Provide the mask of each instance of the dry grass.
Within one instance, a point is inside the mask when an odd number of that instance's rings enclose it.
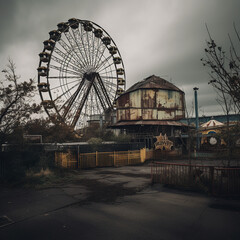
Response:
[[[27,177],[37,177],[48,176],[53,175],[53,173],[50,169],[49,171],[49,168],[43,169],[43,168],[38,172],[34,172],[31,170],[27,171],[26,174]]]

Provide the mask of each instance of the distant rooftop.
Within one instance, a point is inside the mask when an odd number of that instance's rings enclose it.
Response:
[[[199,117],[199,123],[200,125],[207,122],[211,120],[216,120],[222,123],[226,123],[227,121],[227,116],[225,115],[216,115],[214,116],[203,116]],[[235,122],[240,121],[240,114],[229,114],[229,121],[231,122]],[[192,117],[188,119],[183,119],[179,121],[186,124],[188,124],[188,122],[191,124],[195,124],[196,118],[194,117]]]

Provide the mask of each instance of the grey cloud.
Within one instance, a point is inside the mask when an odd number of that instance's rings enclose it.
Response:
[[[206,115],[221,111],[216,102],[216,94],[208,84],[208,70],[201,65],[200,58],[204,56],[205,41],[207,37],[205,23],[207,23],[214,38],[228,50],[229,44],[227,33],[233,34],[233,21],[240,28],[240,20],[239,16],[240,2],[236,0],[214,0],[210,1],[186,0],[182,1],[174,0],[169,1],[159,0],[127,0],[119,1],[101,0],[97,1],[85,0],[43,0],[39,1],[33,0],[10,0],[6,1],[0,0],[1,4],[0,20],[1,24],[0,59],[3,68],[9,55],[17,61],[18,71],[24,77],[36,76],[36,68],[38,64],[38,54],[43,48],[42,42],[49,37],[48,32],[56,28],[57,24],[72,17],[91,20],[105,29],[112,37],[119,48],[125,64],[127,77],[127,87],[144,78],[154,74],[170,80],[185,91],[187,103],[190,108],[193,97],[193,86],[199,86],[199,101]]]

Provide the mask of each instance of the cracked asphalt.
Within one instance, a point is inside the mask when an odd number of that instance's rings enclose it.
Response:
[[[62,182],[50,187],[36,190],[29,188],[0,188],[0,239],[109,239],[215,239],[239,239],[240,233],[240,204],[238,200],[228,199],[217,199],[196,193],[180,191],[166,188],[158,184],[150,185],[150,168],[147,164],[142,166],[128,166],[116,168],[102,168],[74,171],[75,177],[70,181]]]

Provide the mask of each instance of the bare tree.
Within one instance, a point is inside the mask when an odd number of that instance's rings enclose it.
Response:
[[[205,49],[205,58],[202,58],[201,60],[204,66],[208,67],[210,70],[209,74],[210,78],[208,84],[211,84],[216,91],[218,96],[217,101],[221,106],[227,118],[226,131],[223,131],[228,148],[228,165],[230,165],[230,161],[233,149],[235,145],[235,141],[231,141],[237,137],[238,137],[239,133],[235,132],[231,132],[233,128],[230,128],[229,119],[229,115],[231,112],[240,113],[240,58],[236,48],[230,35],[228,35],[229,39],[230,48],[227,54],[220,45],[219,47],[212,37],[206,24],[207,33],[208,31],[209,40],[206,42],[207,46]],[[237,46],[240,47],[240,37],[235,25],[233,23],[234,31],[236,36],[237,42]]]
[[[32,113],[36,113],[40,110],[40,106],[33,102],[34,92],[37,88],[34,86],[34,82],[31,78],[29,81],[20,81],[20,77],[16,73],[16,66],[10,58],[6,67],[3,71],[5,78],[0,80],[0,144],[4,141],[6,135],[12,132],[14,127],[27,121],[30,117]]]
[[[207,42],[207,48],[205,48],[205,53],[206,57],[201,59],[203,65],[211,68],[209,73],[210,79],[209,84],[211,84],[219,93],[220,98],[223,100],[224,104],[228,104],[228,110],[235,111],[239,113],[240,111],[240,93],[239,95],[240,89],[240,58],[229,34],[230,46],[229,55],[223,50],[221,46],[218,46],[212,37],[208,29],[207,24],[206,26],[209,38]],[[234,23],[234,29],[239,46],[240,44],[240,37],[235,25]],[[234,106],[231,110],[229,107],[229,102]],[[230,102],[228,100],[226,103],[224,99],[228,99],[231,98]]]

